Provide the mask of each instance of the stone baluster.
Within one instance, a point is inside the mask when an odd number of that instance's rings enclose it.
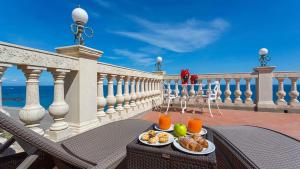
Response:
[[[98,106],[96,115],[99,120],[101,124],[102,125],[108,123],[110,119],[109,120],[109,116],[104,112],[104,107],[106,106],[107,102],[105,97],[104,96],[103,87],[103,83],[104,79],[106,76],[106,74],[97,73],[97,106]]]
[[[125,111],[123,107],[124,97],[122,93],[122,83],[124,76],[117,76],[117,90],[116,99],[117,105],[116,110],[119,114],[121,120],[122,119],[126,118],[125,115]]]
[[[231,94],[230,87],[230,80],[232,79],[226,78],[225,79],[226,85],[226,89],[224,93],[225,95],[225,99],[224,103],[229,104],[233,103],[232,102],[231,97],[230,99]]]
[[[133,112],[136,111],[136,102],[135,102],[137,97],[135,91],[135,81],[136,77],[131,77],[131,92],[130,90],[131,94],[130,92],[131,96],[131,100],[130,105]]]
[[[7,68],[13,66],[9,64],[6,64],[0,63],[0,113],[3,113],[9,116],[11,115],[3,109],[2,102],[2,77]]]
[[[235,81],[236,82],[235,91],[234,93],[235,97],[234,103],[237,104],[242,104],[242,100],[241,97],[242,93],[240,89],[240,78],[236,78]]]
[[[39,94],[39,79],[40,75],[43,70],[46,70],[46,68],[37,67],[29,66],[19,66],[22,70],[25,75],[26,79],[26,102],[24,107],[20,110],[19,115],[20,120],[25,123],[25,126],[42,135],[44,135],[44,131],[40,126],[40,121],[44,118],[45,114],[45,109],[40,105]]]
[[[136,78],[136,87],[135,85],[136,89],[136,101],[137,109],[140,110],[141,106],[141,102],[140,98],[141,100],[140,87],[140,78],[138,78],[140,77]]]
[[[276,77],[276,78],[278,81],[278,90],[276,94],[277,96],[276,104],[279,105],[287,105],[287,103],[284,98],[286,96],[286,92],[284,91],[284,87],[283,80],[284,82],[284,77]]]
[[[141,109],[143,109],[144,111],[145,107],[145,78],[141,78]]]
[[[189,91],[190,95],[191,96],[193,97],[195,94],[194,84],[191,84],[190,93]]]
[[[216,102],[221,103],[222,103],[221,94],[222,96],[221,85],[221,79],[217,79],[215,80],[219,82],[218,86],[219,84],[219,87],[217,93]]]
[[[212,91],[211,86],[211,79],[207,79],[207,86],[208,84],[207,93],[205,94],[211,93],[211,89]]]
[[[289,78],[291,81],[291,91],[289,93],[290,99],[291,97],[289,104],[293,106],[300,106],[298,99],[297,99],[299,95],[299,92],[297,90],[297,79],[299,78],[295,77],[291,77]]]
[[[153,79],[149,79],[149,98],[150,100],[149,101],[151,106],[152,106],[152,102],[153,90],[153,84],[152,86],[153,82]]]
[[[171,81],[170,80],[166,80],[167,84],[167,90],[169,96],[172,92],[171,87]]]
[[[179,87],[178,83],[179,79],[178,81],[177,79],[173,81],[175,81],[175,92],[174,90],[176,98],[178,95],[179,97]]]
[[[108,114],[109,118],[113,121],[117,120],[119,118],[117,113],[114,107],[116,102],[116,97],[114,95],[114,78],[117,76],[115,75],[110,74],[107,76],[108,84],[108,94],[106,99],[107,101],[108,108],[106,113]]]
[[[149,103],[149,79],[145,79],[145,109],[148,109]]]
[[[124,85],[124,100],[125,102],[124,107],[126,111],[128,117],[131,108],[130,104],[131,96],[129,93],[129,83],[130,77],[128,76],[126,76],[124,80],[125,80]]]
[[[198,90],[197,95],[202,96],[203,94],[203,87],[202,80],[198,80]]]
[[[253,104],[252,97],[251,99],[252,94],[253,94],[251,90],[251,86],[250,82],[251,78],[245,78],[246,82],[246,89],[245,93],[246,99],[245,100],[245,104],[249,105]]]
[[[50,127],[49,131],[47,131],[47,134],[51,140],[59,141],[65,138],[67,138],[71,136],[71,131],[68,124],[65,120],[65,117],[69,111],[69,105],[66,103],[64,95],[64,80],[66,76],[67,73],[71,71],[68,70],[56,69],[50,69],[51,74],[52,73],[54,81],[54,98],[53,102],[49,107],[49,113],[53,118],[54,122]]]

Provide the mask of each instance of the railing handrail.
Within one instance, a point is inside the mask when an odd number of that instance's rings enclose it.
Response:
[[[232,79],[237,78],[257,78],[257,74],[253,72],[253,73],[248,72],[244,73],[245,72],[242,72],[238,73],[215,73],[201,74],[197,74],[199,79],[221,79],[228,78]],[[168,75],[164,75],[164,80],[180,80],[180,76],[179,75],[175,75],[169,74]]]

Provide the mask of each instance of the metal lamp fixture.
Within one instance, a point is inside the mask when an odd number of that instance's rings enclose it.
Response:
[[[259,51],[259,56],[260,54],[259,61],[260,63],[262,67],[263,67],[267,66],[267,62],[271,60],[271,57],[267,54],[269,53],[268,49],[264,48],[261,48]]]
[[[156,71],[161,71],[162,61],[162,57],[158,56],[156,60],[156,65],[155,63],[156,69]]]
[[[84,45],[84,40],[83,35],[89,38],[92,38],[94,33],[92,28],[84,26],[88,21],[88,15],[86,11],[79,6],[73,10],[72,13],[72,18],[74,22],[75,23],[71,24],[71,30],[74,35],[74,41],[75,43],[80,45]]]

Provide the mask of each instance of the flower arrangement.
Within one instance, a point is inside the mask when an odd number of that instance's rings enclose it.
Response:
[[[183,70],[181,70],[181,75],[180,73],[182,85],[187,85],[189,80],[190,74],[189,70],[187,69]]]
[[[191,74],[190,82],[191,80],[191,84],[197,84],[198,78],[198,76],[194,74],[192,76]]]

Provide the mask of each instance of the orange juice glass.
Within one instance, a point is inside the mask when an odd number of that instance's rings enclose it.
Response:
[[[188,128],[189,132],[194,133],[199,133],[201,131],[202,127],[202,120],[198,118],[195,118],[188,121]]]
[[[171,117],[167,115],[162,114],[159,119],[159,128],[163,130],[166,130],[170,128],[171,124]]]

